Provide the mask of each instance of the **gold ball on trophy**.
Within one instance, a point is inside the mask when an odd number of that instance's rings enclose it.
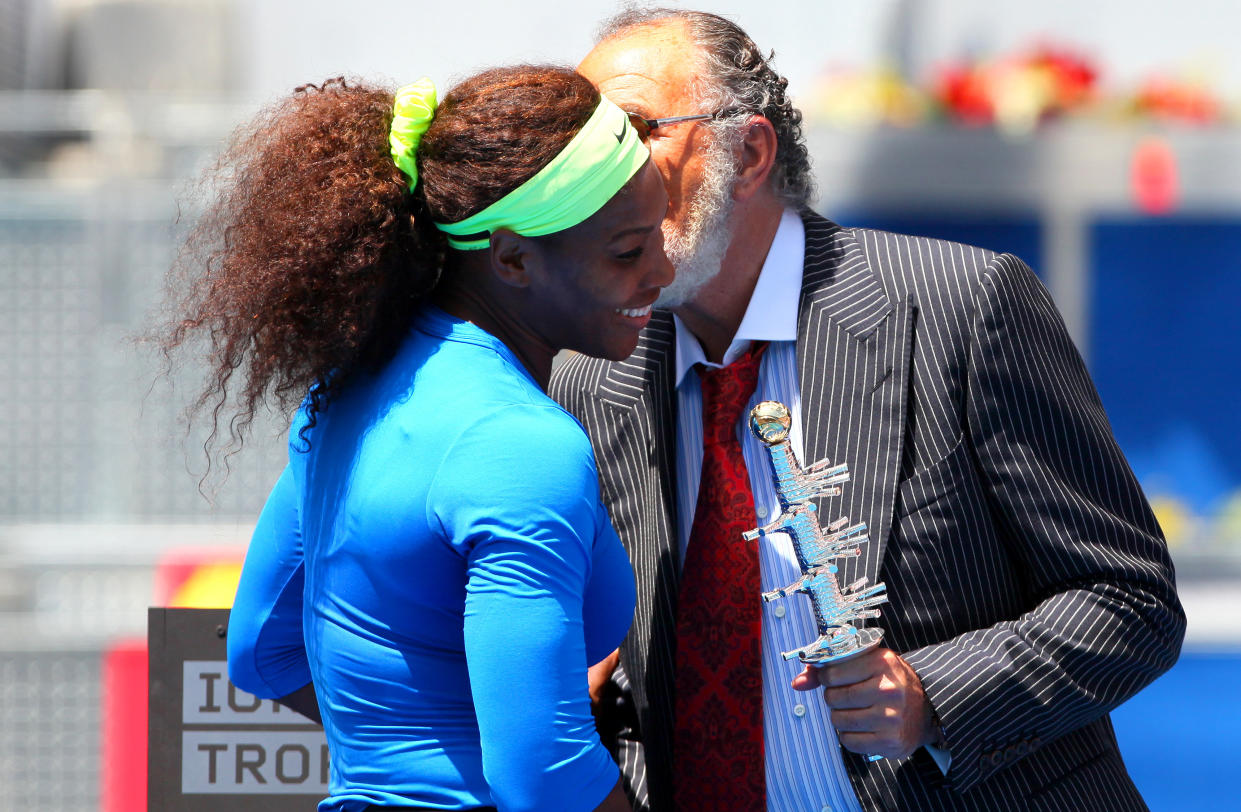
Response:
[[[785,440],[788,436],[791,425],[791,418],[787,407],[782,403],[775,401],[762,401],[751,410],[749,423],[751,430],[757,438],[769,446],[774,445]]]

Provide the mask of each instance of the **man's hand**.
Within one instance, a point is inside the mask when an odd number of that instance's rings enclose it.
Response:
[[[936,737],[932,710],[916,673],[899,655],[887,648],[877,647],[853,658],[821,667],[809,666],[792,681],[792,688],[807,691],[822,685],[824,700],[831,710],[831,721],[838,731],[841,745],[856,753],[896,758],[906,757],[922,746],[932,743]]]
[[[619,661],[619,650],[614,650],[610,655],[588,669],[588,688],[592,709],[596,709],[602,697],[603,690],[609,681]]]
[[[291,693],[275,701],[299,713],[313,721],[321,725],[322,720],[313,681]]]

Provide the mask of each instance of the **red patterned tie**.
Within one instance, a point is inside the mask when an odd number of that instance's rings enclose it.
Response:
[[[742,533],[756,526],[752,493],[737,434],[738,418],[754,391],[763,344],[756,344],[750,352],[725,368],[701,371],[704,435],[702,473],[696,509],[683,568],[677,614],[676,719],[674,745],[675,805],[678,812],[766,812],[762,716],[760,580],[757,546],[742,540]]]

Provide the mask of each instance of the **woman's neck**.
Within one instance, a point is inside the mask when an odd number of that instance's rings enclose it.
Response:
[[[556,350],[515,315],[520,309],[511,306],[511,302],[500,303],[498,296],[492,295],[486,286],[458,284],[440,285],[432,295],[432,301],[447,313],[476,325],[505,344],[525,367],[542,389],[546,390],[549,382],[552,363]]]

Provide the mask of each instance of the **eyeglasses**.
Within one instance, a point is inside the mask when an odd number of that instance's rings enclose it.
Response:
[[[679,123],[694,121],[701,121],[720,118],[736,113],[737,110],[730,109],[713,113],[696,114],[659,118],[645,118],[636,113],[630,112],[626,113],[630,122],[643,142],[647,141],[653,129]]]

